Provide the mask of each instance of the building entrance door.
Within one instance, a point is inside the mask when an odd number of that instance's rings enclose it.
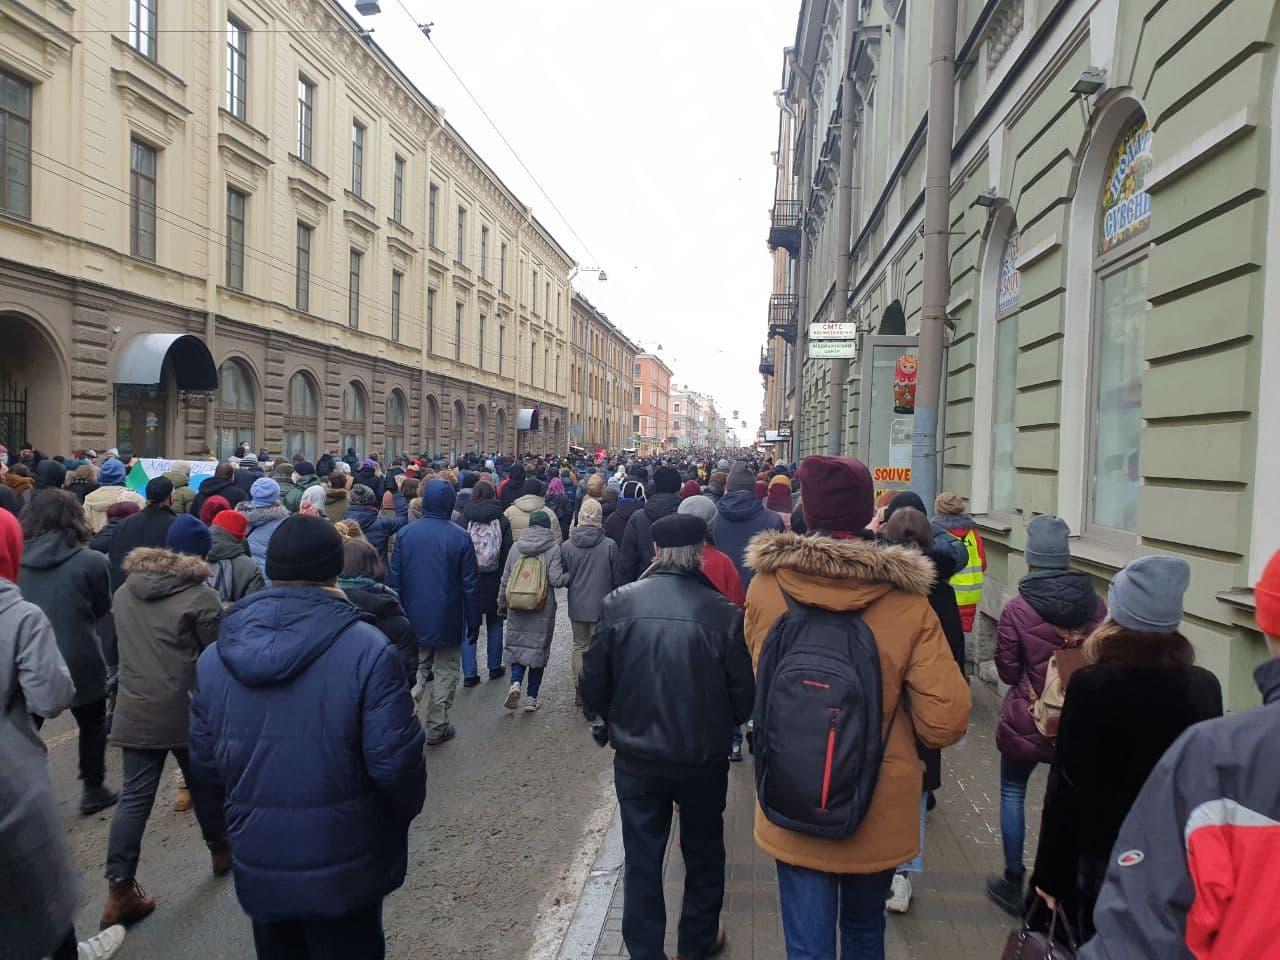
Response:
[[[166,456],[165,405],[164,397],[157,391],[128,391],[117,387],[116,406],[116,444],[122,457],[135,456],[146,458],[162,458]]]
[[[0,369],[0,444],[5,446],[16,455],[21,444],[27,442],[27,390],[25,386],[20,387],[7,371]]]

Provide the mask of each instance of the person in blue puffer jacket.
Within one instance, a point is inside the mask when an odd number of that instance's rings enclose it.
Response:
[[[402,498],[393,502],[396,517],[384,517],[380,515],[377,504],[377,495],[370,487],[358,483],[350,490],[350,504],[345,518],[359,523],[365,537],[378,552],[384,563],[388,560],[388,539],[409,522],[408,513],[408,502]]]
[[[250,596],[226,612],[217,641],[201,654],[190,708],[188,745],[192,780],[223,787],[237,897],[252,923],[259,958],[292,955],[296,942],[325,942],[336,957],[383,957],[382,900],[402,885],[407,871],[407,828],[424,807],[426,784],[422,728],[416,718],[399,653],[335,586],[343,567],[343,541],[329,520],[298,514],[280,524],[269,545],[266,569],[275,586]]]
[[[785,523],[776,512],[766,509],[764,503],[755,497],[756,476],[745,462],[739,461],[733,465],[728,474],[725,493],[717,503],[716,547],[732,560],[739,574],[744,592],[749,588],[754,571],[744,564],[749,542],[756,534],[767,531],[782,531]]]
[[[414,692],[415,698],[427,692],[427,676],[434,673],[425,721],[429,746],[439,746],[456,736],[456,730],[449,722],[449,713],[461,675],[460,651],[464,638],[475,636],[479,628],[479,573],[473,544],[468,533],[451,520],[457,496],[450,484],[440,478],[428,481],[421,496],[422,516],[398,533],[386,584],[398,592],[420,648],[419,677]]]

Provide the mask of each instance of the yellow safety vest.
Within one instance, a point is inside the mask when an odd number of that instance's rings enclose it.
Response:
[[[977,534],[975,530],[969,528],[961,539],[965,545],[968,555],[968,565],[951,578],[950,582],[955,592],[958,607],[975,606],[980,602],[984,577],[981,557],[979,552]]]

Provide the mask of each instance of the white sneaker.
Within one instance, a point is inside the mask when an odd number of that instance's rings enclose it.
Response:
[[[535,713],[539,708],[539,703],[537,699],[531,697],[526,700],[524,710],[527,713]]]
[[[519,683],[512,683],[504,703],[504,707],[509,710],[515,710],[519,704],[521,693],[521,688]]]
[[[889,912],[903,914],[908,911],[912,894],[912,884],[908,875],[903,873],[895,873],[892,881],[890,893],[886,901],[886,907]]]
[[[123,944],[126,936],[126,931],[124,926],[117,924],[106,929],[87,940],[78,942],[77,952],[78,960],[108,960],[116,956]]]

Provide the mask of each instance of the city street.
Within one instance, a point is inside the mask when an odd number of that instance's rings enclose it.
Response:
[[[597,748],[573,706],[569,675],[570,633],[562,613],[537,715],[503,710],[508,680],[486,682],[471,690],[459,688],[452,719],[460,731],[456,740],[428,751],[427,805],[409,832],[409,872],[404,886],[386,901],[388,956],[395,958],[495,958],[552,957],[613,810],[611,752]],[[145,837],[138,880],[159,901],[155,914],[131,928],[124,955],[129,960],[169,960],[176,957],[240,960],[253,954],[251,929],[236,901],[231,878],[214,879],[193,813],[173,813],[174,787],[171,760]],[[69,713],[44,726],[55,791],[82,882],[77,928],[84,935],[97,930],[106,884],[102,874],[111,810],[86,818],[77,816],[76,732]],[[108,748],[108,786],[120,787],[119,751]]]

